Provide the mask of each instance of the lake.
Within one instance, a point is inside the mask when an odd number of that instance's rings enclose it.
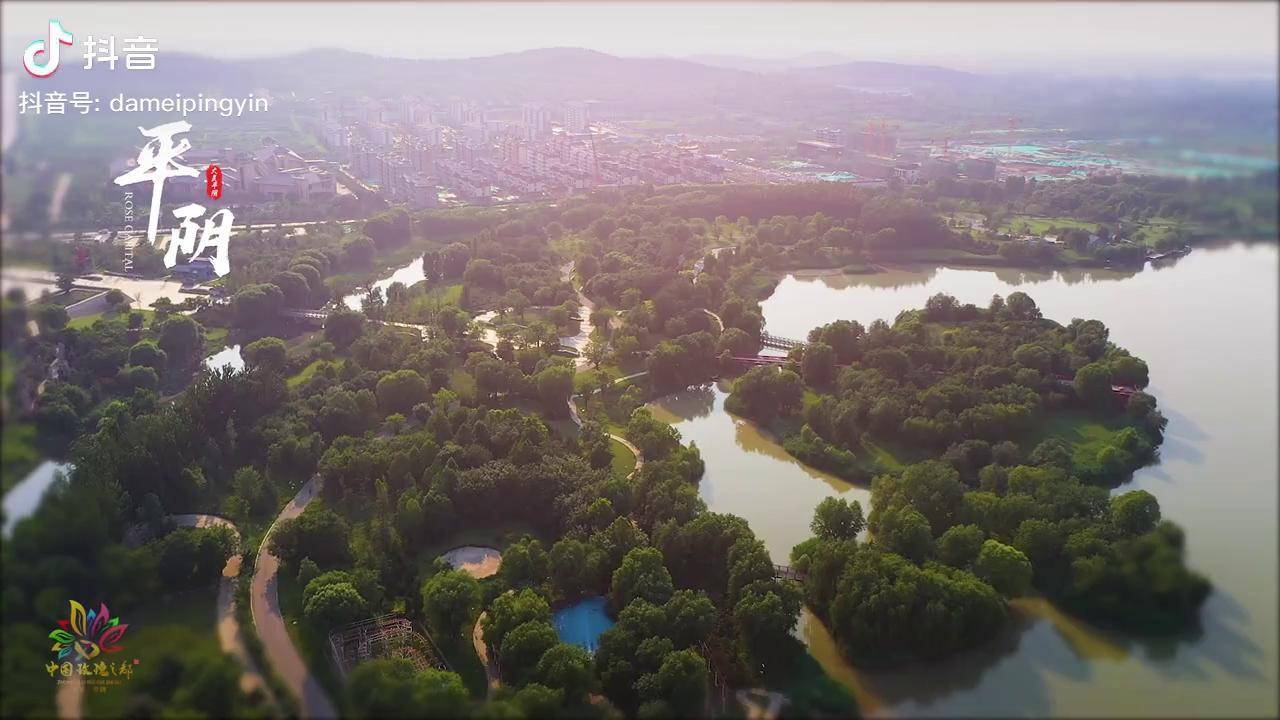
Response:
[[[1045,316],[1065,324],[1075,317],[1100,319],[1109,327],[1111,340],[1145,359],[1151,367],[1150,388],[1170,422],[1158,463],[1141,470],[1119,492],[1142,487],[1158,497],[1164,516],[1186,529],[1188,562],[1216,586],[1201,612],[1201,627],[1175,639],[1141,640],[1099,630],[1062,613],[1041,599],[1017,599],[1007,630],[982,647],[945,662],[870,674],[842,661],[822,626],[805,617],[799,631],[828,673],[851,688],[867,714],[909,716],[1118,716],[1275,716],[1277,712],[1277,350],[1277,247],[1265,244],[1226,243],[1199,249],[1171,263],[1125,272],[1105,270],[1052,272],[935,267],[897,268],[875,275],[786,277],[762,307],[769,332],[802,340],[811,328],[838,319],[891,321],[901,310],[922,307],[928,297],[941,291],[983,306],[993,295],[1024,291],[1036,301]],[[867,491],[801,465],[752,424],[723,411],[724,390],[703,387],[655,402],[655,412],[697,443],[708,468],[699,490],[712,510],[743,515],[777,560],[785,560],[791,545],[807,536],[813,507],[824,495],[845,495],[869,507]]]
[[[237,372],[243,370],[245,363],[241,353],[241,344],[236,344],[231,346],[227,346],[218,352],[211,355],[205,359],[205,365],[211,370],[215,371],[224,367],[228,367]]]
[[[378,288],[385,298],[388,288],[396,282],[400,282],[407,288],[425,279],[425,274],[421,257],[416,257],[403,266],[396,269],[371,285]],[[367,292],[359,291],[343,297],[342,301],[350,310],[361,311]]]
[[[52,460],[45,460],[3,495],[3,509],[4,513],[3,536],[7,538],[18,521],[32,515],[40,505],[46,492],[60,475],[69,475],[73,468],[71,463],[58,463]]]

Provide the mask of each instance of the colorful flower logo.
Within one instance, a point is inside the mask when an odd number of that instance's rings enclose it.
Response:
[[[129,624],[120,624],[120,617],[112,618],[106,604],[101,604],[97,611],[90,610],[86,613],[85,607],[77,601],[71,600],[69,619],[57,621],[60,628],[50,632],[49,637],[55,641],[51,649],[56,654],[57,659],[61,660],[74,654],[70,661],[78,663],[91,659],[102,653],[114,653],[123,649],[119,644]]]

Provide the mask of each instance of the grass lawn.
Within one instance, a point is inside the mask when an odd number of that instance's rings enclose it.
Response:
[[[98,320],[105,319],[104,313],[97,313],[89,315],[70,319],[66,327],[78,330],[87,329],[93,326]]]
[[[435,286],[430,289],[426,297],[430,300],[442,304],[450,304],[457,305],[460,301],[463,287],[462,283],[454,283],[452,284]]]
[[[862,443],[863,453],[857,453],[858,458],[866,465],[868,470],[898,471],[902,469],[909,460],[903,456],[902,452],[897,448],[890,447],[890,443],[878,443],[865,439]]]
[[[1000,228],[1000,232],[1033,234],[1038,235],[1046,233],[1052,228],[1056,228],[1060,230],[1071,229],[1079,229],[1095,233],[1099,224],[1066,217],[1047,217],[1025,216],[1020,215],[1007,220]]]
[[[1092,464],[1102,448],[1114,444],[1115,435],[1127,425],[1119,418],[1108,421],[1101,420],[1095,416],[1081,411],[1072,410],[1056,412],[1042,423],[1038,431],[1025,445],[1025,449],[1029,450],[1045,440],[1054,437],[1064,440],[1072,449],[1074,462],[1081,465]]]
[[[429,311],[445,305],[459,306],[462,294],[462,283],[457,283],[442,285],[435,285],[427,289],[425,294],[412,297],[407,306],[407,310],[403,311],[401,316],[411,318],[418,318],[423,316]]]
[[[309,330],[301,333],[285,340],[286,348],[293,349],[313,345],[317,345],[325,341],[325,338],[322,330]]]
[[[45,301],[51,304],[63,306],[65,307],[82,301],[101,293],[101,290],[86,290],[77,288],[65,293],[60,291],[56,291],[45,297]]]
[[[789,661],[775,663],[777,668],[766,673],[765,684],[767,688],[787,695],[791,702],[782,709],[787,717],[859,717],[858,704],[851,692],[841,683],[827,674],[812,655],[807,652],[798,641],[785,651],[790,656]]]
[[[27,422],[19,422],[10,420],[0,430],[0,467],[3,471],[0,475],[2,490],[6,493],[40,463],[42,459],[41,454],[35,446],[36,432],[34,424]]]
[[[218,327],[205,327],[203,345],[205,355],[213,354],[222,350],[227,344],[227,340],[229,333],[228,328]]]
[[[432,639],[452,670],[458,674],[474,700],[485,699],[488,689],[488,680],[485,667],[476,654],[471,638],[471,631],[474,626],[475,617],[465,626],[465,633],[452,640],[437,638],[432,632]]]
[[[87,329],[99,320],[127,322],[128,315],[133,312],[141,313],[144,318],[144,327],[149,326],[154,312],[153,310],[143,310],[136,309],[126,312],[102,312],[71,319],[68,323],[67,327],[75,329]]]
[[[609,441],[612,457],[611,468],[614,474],[624,478],[634,470],[636,461],[634,453],[628,448],[614,438],[610,438]]]
[[[222,655],[216,632],[216,589],[211,587],[157,600],[150,604],[122,615],[122,622],[130,626],[121,644],[122,649],[114,661],[138,659],[133,677],[125,680],[122,686],[105,688],[105,692],[96,692],[86,685],[84,697],[85,717],[121,717],[130,697],[148,682],[151,673],[158,669],[160,659],[165,655],[175,655],[187,664],[199,658],[215,658]]]
[[[456,368],[450,372],[449,379],[449,389],[458,394],[460,398],[465,402],[473,401],[476,396],[476,385],[474,379],[471,375],[460,368]]]
[[[288,572],[282,567],[278,575],[278,592],[281,611],[287,631],[309,669],[330,694],[337,708],[343,707],[345,687],[337,675],[329,656],[327,632],[316,629],[302,619],[303,587],[297,581],[296,575]]]
[[[305,382],[315,374],[319,370],[321,366],[330,362],[322,359],[317,359],[309,364],[296,374],[289,377],[286,381],[287,387],[294,388]]]

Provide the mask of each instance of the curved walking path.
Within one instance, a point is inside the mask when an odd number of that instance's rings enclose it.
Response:
[[[482,612],[478,617],[473,627],[472,637],[474,652],[485,667],[487,683],[487,697],[492,698],[495,693],[502,685],[500,675],[495,663],[489,657],[487,645],[483,636],[482,623],[488,613]]]
[[[266,658],[299,704],[299,716],[305,718],[336,718],[337,712],[326,691],[309,669],[288,633],[279,605],[278,587],[279,559],[268,551],[271,533],[279,522],[297,517],[318,493],[320,477],[312,476],[284,508],[268,530],[260,545],[251,586],[251,615],[260,637]]]
[[[234,535],[238,551],[228,559],[219,582],[216,604],[217,629],[220,647],[240,664],[242,670],[240,685],[244,692],[249,693],[259,689],[270,697],[268,685],[249,653],[236,614],[236,586],[244,557],[240,550],[241,537],[238,529],[231,521],[218,516],[199,514],[171,516],[178,527],[197,527],[202,528],[220,526],[229,528]]]
[[[628,479],[632,478],[643,468],[644,460],[641,450],[625,437],[606,431],[607,436],[623,445],[631,451],[635,457],[635,468],[627,475]],[[574,397],[570,396],[567,403],[571,419],[580,429],[583,425]],[[617,379],[615,383],[646,374],[646,371]]]
[[[719,328],[719,332],[723,333],[725,329],[724,323],[721,317],[716,313],[706,308],[702,308],[703,312],[710,316],[715,322]]]
[[[226,562],[218,586],[215,622],[221,650],[232,656],[241,667],[240,687],[247,694],[259,689],[270,698],[270,689],[248,651],[236,614],[235,590],[243,559],[240,549],[241,536],[237,527],[228,519],[210,514],[182,514],[167,516],[174,526],[204,528],[219,526],[230,528],[235,537],[237,550]],[[58,716],[66,720],[77,720],[82,717],[83,689],[79,676],[74,676],[73,681],[59,685],[55,700]],[[124,544],[129,547],[136,547],[148,539],[145,525],[140,524],[132,527],[125,533]]]

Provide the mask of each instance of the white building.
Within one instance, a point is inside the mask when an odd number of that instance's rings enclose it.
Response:
[[[583,102],[571,102],[564,105],[564,129],[570,133],[582,133],[587,131],[589,124],[589,116],[588,105]]]
[[[522,106],[522,122],[525,133],[525,139],[531,140],[544,137],[551,133],[551,113],[544,105],[537,103],[527,103]]]

